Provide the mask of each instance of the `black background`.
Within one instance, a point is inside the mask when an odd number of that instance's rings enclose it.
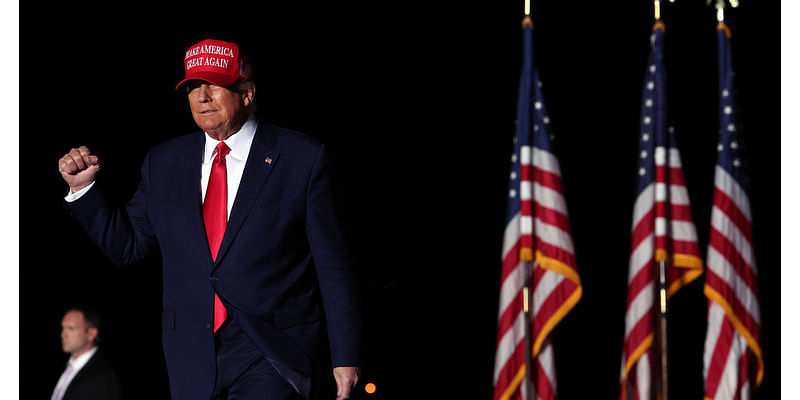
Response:
[[[113,268],[64,211],[61,203],[66,187],[56,169],[57,159],[72,147],[86,145],[105,162],[101,181],[120,202],[134,192],[145,151],[157,143],[195,130],[184,95],[172,89],[182,77],[183,53],[191,44],[208,37],[240,42],[256,62],[260,114],[271,122],[310,134],[329,145],[348,235],[356,259],[367,323],[362,385],[373,381],[379,391],[358,398],[491,398],[501,250],[521,54],[522,2],[300,2],[293,5],[231,2],[203,5],[54,3],[46,7],[28,1],[21,7],[20,309],[20,394],[25,399],[48,398],[66,360],[58,340],[60,319],[69,304],[90,303],[104,316],[101,346],[120,372],[128,399],[168,399],[167,379],[160,346],[160,261],[156,259],[128,269]],[[617,398],[624,321],[631,218],[635,185],[640,101],[653,17],[650,1],[567,2],[534,0],[535,52],[560,163],[584,296],[553,332],[560,398]],[[745,156],[750,168],[755,252],[759,270],[765,374],[757,399],[780,397],[780,100],[779,3],[745,0],[739,9],[729,11]],[[715,11],[701,0],[663,4],[670,117],[676,130],[703,255],[707,246],[717,135],[717,60]],[[673,398],[701,398],[706,304],[700,278],[672,297],[670,327],[670,392]]]

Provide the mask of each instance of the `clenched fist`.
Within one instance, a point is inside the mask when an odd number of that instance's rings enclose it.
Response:
[[[60,158],[58,164],[59,171],[73,193],[77,192],[86,187],[95,180],[95,176],[101,167],[98,157],[90,153],[90,150],[85,146],[71,149],[69,153]]]

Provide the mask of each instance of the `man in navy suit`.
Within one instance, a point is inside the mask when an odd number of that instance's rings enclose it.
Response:
[[[332,365],[338,399],[348,398],[359,377],[361,319],[355,277],[334,208],[325,146],[304,135],[259,121],[251,112],[256,90],[250,65],[235,43],[206,39],[189,48],[185,54],[186,77],[175,89],[186,87],[191,114],[201,131],[170,140],[151,149],[145,157],[138,189],[125,207],[110,205],[94,178],[101,166],[99,158],[84,146],[73,149],[59,160],[59,171],[71,189],[65,200],[72,215],[110,259],[118,265],[130,265],[160,248],[163,265],[163,345],[173,400],[311,398],[319,394],[321,365]]]

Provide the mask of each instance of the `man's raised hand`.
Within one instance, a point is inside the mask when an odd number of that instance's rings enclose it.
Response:
[[[69,186],[73,194],[86,187],[94,181],[96,173],[101,169],[99,158],[95,155],[91,154],[90,150],[85,145],[80,147],[71,149],[69,152],[59,159],[58,167],[62,177]]]

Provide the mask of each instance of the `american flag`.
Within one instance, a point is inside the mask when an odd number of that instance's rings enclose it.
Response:
[[[559,163],[552,150],[549,132],[549,121],[542,97],[538,73],[533,66],[532,41],[532,25],[527,17],[523,25],[523,67],[520,80],[516,131],[512,159],[505,233],[503,242],[501,283],[494,377],[494,399],[554,399],[556,395],[556,378],[552,344],[549,337],[550,332],[580,299],[582,290],[576,266],[566,204],[563,195]],[[526,279],[526,261],[533,262],[529,285],[532,291],[531,320],[526,321],[523,309],[523,289]],[[531,352],[535,366],[532,376],[535,394],[527,391],[526,352]],[[531,333],[530,348],[526,347],[525,332],[527,323]]]
[[[629,261],[628,290],[624,340],[620,376],[621,382],[620,399],[649,399],[654,397],[654,358],[655,328],[658,317],[657,310],[658,282],[657,263],[665,260],[668,264],[667,273],[668,297],[703,273],[695,226],[692,219],[688,193],[683,176],[680,156],[671,127],[667,129],[666,108],[666,80],[662,46],[665,26],[660,21],[654,25],[651,38],[652,48],[648,61],[642,100],[637,179],[637,192],[633,210],[631,251]]]
[[[763,364],[761,348],[760,309],[757,272],[752,243],[751,214],[747,189],[747,175],[742,161],[733,101],[733,77],[729,28],[721,23],[718,27],[720,91],[720,134],[718,146],[718,158],[715,170],[713,202],[707,259],[706,283],[704,291],[708,300],[708,323],[704,356],[705,397],[709,399],[749,399],[752,391],[760,384],[763,376]]]

